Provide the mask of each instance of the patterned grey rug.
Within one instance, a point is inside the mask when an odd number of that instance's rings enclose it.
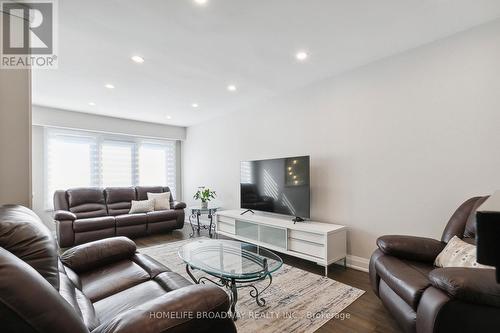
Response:
[[[273,281],[271,285],[262,295],[266,302],[265,306],[261,307],[256,304],[255,300],[249,294],[250,288],[244,288],[239,290],[236,308],[239,316],[236,325],[239,332],[275,333],[280,332],[313,332],[338,314],[362,295],[364,291],[322,276],[315,274],[285,264],[273,274]],[[177,253],[179,247],[193,240],[185,240],[142,248],[139,251],[152,257],[191,281],[185,270],[185,265]],[[268,284],[263,280],[256,285],[262,289]],[[202,272],[195,271],[194,276],[199,277],[203,276]]]

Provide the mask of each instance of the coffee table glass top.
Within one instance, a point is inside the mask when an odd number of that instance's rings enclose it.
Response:
[[[203,239],[191,242],[180,248],[178,253],[181,258],[189,266],[203,271],[214,276],[228,278],[233,278],[239,280],[249,280],[261,278],[272,273],[281,267],[283,262],[279,256],[272,252],[264,248],[255,245],[237,241],[214,239]]]

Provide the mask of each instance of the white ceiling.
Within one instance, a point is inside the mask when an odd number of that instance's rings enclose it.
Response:
[[[237,111],[243,107],[373,61],[444,37],[500,17],[500,1],[495,0],[210,0],[203,6],[197,5],[194,0],[59,0],[59,68],[55,70],[35,70],[33,76],[33,104],[133,119],[187,126],[230,112]],[[303,63],[297,62],[293,55],[299,50],[307,50],[311,56]],[[129,60],[133,54],[145,57],[145,63],[137,64]],[[238,91],[230,93],[226,90],[227,84],[236,84]],[[104,88],[105,83],[112,83],[116,88],[112,90]],[[200,106],[195,109],[190,106],[197,102]],[[87,105],[92,101],[96,106]]]

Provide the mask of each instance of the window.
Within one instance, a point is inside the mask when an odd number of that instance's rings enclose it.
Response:
[[[143,185],[148,186],[169,186],[174,197],[176,193],[177,174],[176,169],[176,142],[171,140],[155,140],[133,137],[111,135],[96,133],[46,128],[46,180],[46,201],[47,207],[52,207],[52,200],[54,191],[60,189],[94,186],[98,187]]]
[[[105,186],[128,186],[134,183],[134,174],[133,170],[134,168],[133,153],[134,145],[133,143],[114,141],[103,141],[101,148],[101,158],[102,184]],[[166,182],[161,182],[160,184],[166,184]]]
[[[91,137],[85,136],[76,136],[69,133],[52,133],[48,138],[47,143],[46,156],[47,184],[48,191],[47,202],[51,203],[54,190],[80,186],[91,186],[95,185],[95,170],[93,162],[96,156],[96,151],[95,142]]]
[[[240,171],[240,182],[243,183],[253,183],[252,170],[252,162],[248,161],[243,161],[241,162]]]

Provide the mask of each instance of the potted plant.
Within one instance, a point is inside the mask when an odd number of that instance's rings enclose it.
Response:
[[[215,198],[216,194],[216,192],[207,187],[203,186],[199,187],[198,186],[198,190],[193,197],[196,200],[201,200],[201,206],[204,210],[208,208],[208,203],[210,200]]]

